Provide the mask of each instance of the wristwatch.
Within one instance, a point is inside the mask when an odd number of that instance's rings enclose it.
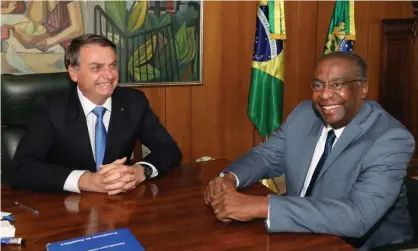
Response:
[[[143,165],[144,171],[144,175],[146,180],[150,179],[153,171],[151,167],[147,165]]]

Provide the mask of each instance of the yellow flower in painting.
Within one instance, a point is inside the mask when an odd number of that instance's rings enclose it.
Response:
[[[155,75],[155,79],[158,79],[160,77],[160,73],[157,69],[152,66],[148,64],[143,65],[151,59],[154,53],[153,48],[157,48],[156,47],[157,36],[153,36],[153,37],[140,46],[134,53],[131,57],[128,66],[128,70],[131,75],[134,75],[135,79],[140,79],[153,80]]]
[[[133,32],[141,28],[141,27],[144,23],[147,11],[147,1],[136,1],[133,7],[133,8],[129,14],[128,26],[128,30],[129,32]]]
[[[141,28],[144,24],[147,13],[148,4],[147,1],[135,1],[132,6],[127,6],[126,1],[112,0],[108,0],[110,1],[105,1],[105,10],[108,15],[113,22],[115,22],[120,29],[129,32],[134,32]],[[125,25],[126,19],[128,23]]]

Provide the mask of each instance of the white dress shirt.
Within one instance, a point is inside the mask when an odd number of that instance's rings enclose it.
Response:
[[[86,117],[87,126],[94,159],[96,158],[95,153],[95,126],[97,118],[95,114],[92,111],[97,105],[92,102],[82,94],[81,90],[77,86],[77,91],[79,99]],[[78,181],[82,175],[87,170],[73,170],[67,178],[64,184],[64,190],[72,192],[80,193],[78,186]],[[103,121],[106,131],[108,131],[109,124],[111,115],[112,99],[113,98],[109,97],[102,106],[106,108],[105,113],[103,117]],[[151,179],[159,174],[157,170],[151,163],[141,161],[134,165],[147,165],[151,167],[153,171],[152,172]]]

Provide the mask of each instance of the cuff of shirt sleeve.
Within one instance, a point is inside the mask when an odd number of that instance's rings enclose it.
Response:
[[[158,175],[158,171],[155,167],[155,166],[150,163],[142,161],[135,163],[135,165],[146,165],[152,168],[152,174],[150,178],[153,178],[157,176]]]
[[[236,186],[238,189],[239,185],[239,180],[237,176],[233,173],[232,172],[228,172],[230,173],[235,177],[236,181]],[[223,172],[219,174],[219,177],[223,177],[226,173]]]
[[[269,204],[268,207],[268,216],[266,220],[265,219],[265,224],[268,230],[270,227],[270,195],[268,195]]]
[[[80,178],[86,171],[84,170],[75,170],[70,173],[65,182],[64,185],[63,189],[66,191],[78,193],[80,193],[79,187],[78,186],[78,182]]]
[[[69,195],[71,196],[67,196],[64,201],[65,206],[68,212],[77,213],[79,212],[79,205],[81,198],[81,196],[79,195]]]

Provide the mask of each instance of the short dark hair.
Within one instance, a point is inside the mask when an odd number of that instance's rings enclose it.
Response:
[[[349,61],[354,64],[357,68],[357,73],[362,80],[367,80],[367,63],[357,54],[353,52],[345,52],[335,51],[337,52],[332,52],[326,55],[325,55],[319,60],[320,62],[326,60],[335,58],[344,59]]]
[[[65,52],[65,56],[64,63],[65,61],[65,66],[67,69],[67,71],[70,66],[78,66],[79,64],[79,56],[81,48],[81,47],[86,45],[93,44],[98,45],[104,47],[110,47],[114,49],[116,52],[116,47],[114,43],[108,39],[102,36],[93,34],[84,34],[72,40]]]

